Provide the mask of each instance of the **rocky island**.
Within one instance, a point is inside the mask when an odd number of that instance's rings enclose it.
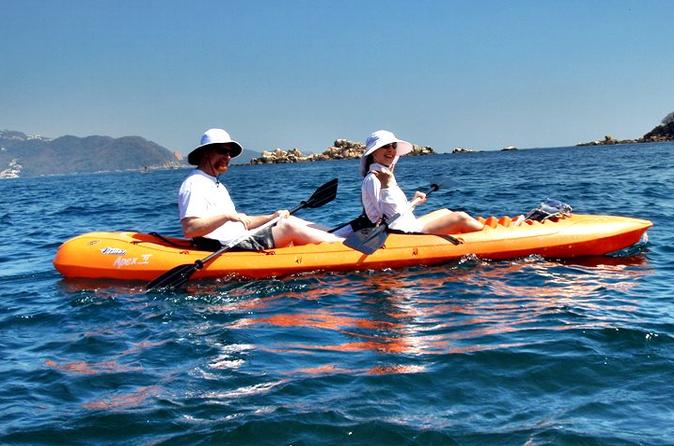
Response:
[[[636,139],[618,140],[609,135],[605,136],[604,139],[583,143],[577,144],[577,146],[613,145],[616,144],[629,144],[646,143],[670,141],[674,140],[674,111],[665,117],[661,122],[661,124],[657,126],[640,138]]]
[[[473,149],[461,147],[456,147],[451,150],[452,155],[453,154],[457,154],[472,153],[476,151]]]
[[[356,142],[345,139],[337,139],[334,144],[322,152],[317,154],[309,154],[305,155],[297,148],[286,150],[278,148],[272,151],[263,151],[260,157],[252,159],[250,165],[267,164],[292,163],[331,160],[352,159],[360,158],[365,150],[365,145],[359,142]],[[408,155],[427,155],[436,153],[431,147],[425,146],[413,145],[413,151]]]
[[[107,136],[93,136],[79,137],[68,135],[53,139],[45,137],[28,135],[21,132],[9,130],[0,130],[0,178],[14,178],[46,175],[101,172],[131,170],[145,171],[156,169],[188,167],[180,152],[173,152],[153,142],[138,136],[115,138]],[[253,165],[264,164],[290,163],[361,158],[365,148],[364,144],[343,139],[339,139],[321,153],[304,155],[298,148],[289,150],[277,149],[260,153],[247,149],[239,161]],[[435,153],[431,147],[414,145],[410,155],[426,155]]]
[[[53,139],[40,136],[30,136],[18,131],[0,130],[0,178],[14,178],[47,175],[130,170],[146,171],[152,169],[188,167],[181,153],[171,151],[153,142],[138,136],[129,136],[118,138],[103,136],[93,136],[79,137],[68,135]],[[326,160],[359,159],[365,151],[365,144],[338,138],[333,144],[320,153],[305,154],[298,148],[286,150],[280,148],[260,153],[248,149],[238,161],[252,165],[309,162]],[[581,146],[646,143],[668,141],[674,141],[674,111],[665,117],[660,124],[638,139],[619,140],[607,135],[601,140],[577,144]],[[411,155],[428,155],[436,153],[432,147],[413,144]],[[474,153],[473,149],[456,147],[450,152],[456,154]],[[516,146],[507,146],[501,150],[517,150]]]

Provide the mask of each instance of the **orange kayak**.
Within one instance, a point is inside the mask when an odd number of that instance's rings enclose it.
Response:
[[[192,278],[218,278],[232,276],[248,278],[267,278],[317,270],[332,271],[375,269],[437,264],[472,255],[485,259],[505,259],[523,257],[534,254],[553,259],[603,255],[635,245],[652,225],[651,221],[626,217],[576,214],[545,222],[526,221],[518,226],[512,226],[509,217],[483,219],[486,225],[483,231],[453,235],[464,243],[456,245],[438,235],[390,234],[383,248],[370,255],[366,255],[338,243],[323,243],[281,248],[260,252],[226,252],[195,273]],[[91,232],[73,238],[60,245],[53,262],[57,270],[66,278],[101,278],[150,281],[174,267],[183,264],[190,264],[207,256],[209,252],[194,250],[188,240],[173,238],[168,239],[145,233],[129,232]]]

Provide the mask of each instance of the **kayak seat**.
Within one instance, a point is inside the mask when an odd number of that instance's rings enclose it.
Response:
[[[163,235],[156,232],[150,232],[146,234],[140,233],[134,233],[134,239],[137,239],[132,243],[141,243],[145,242],[156,243],[158,239],[164,245],[176,248],[185,249],[190,249],[194,247],[190,239],[189,240],[173,237]]]
[[[498,220],[498,224],[504,227],[510,227],[512,223],[512,219],[508,216],[503,216]]]
[[[483,216],[477,216],[476,220],[488,227],[495,228],[500,225],[502,225],[506,222],[505,218],[510,218],[508,217],[501,217],[501,219],[498,218],[494,216],[491,216],[487,218],[481,217]]]
[[[519,226],[525,223],[529,225],[540,224],[545,223],[534,220],[528,219],[524,219],[522,215],[518,219],[522,220],[521,222],[517,222],[511,217],[507,215],[499,217],[491,216],[487,218],[480,216],[476,217],[476,220],[488,227],[495,228],[499,226],[507,228],[515,225]],[[560,220],[556,217],[549,219],[554,222]]]
[[[183,249],[195,249],[201,251],[208,251],[213,252],[218,250],[222,246],[219,241],[205,238],[203,237],[197,237],[193,239],[184,239],[164,236],[156,232],[149,232],[148,235],[139,233],[135,235],[140,239],[140,242],[157,242],[152,238],[157,239],[167,246]]]
[[[496,228],[498,225],[498,219],[494,216],[490,216],[482,223],[485,223],[483,224],[492,228]]]

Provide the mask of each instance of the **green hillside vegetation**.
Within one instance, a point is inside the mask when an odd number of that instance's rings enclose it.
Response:
[[[138,136],[129,136],[118,138],[103,136],[78,137],[69,135],[50,140],[45,138],[27,136],[21,132],[3,131],[0,136],[0,173],[11,165],[16,169],[18,163],[19,176],[23,177],[56,174],[63,174],[156,168],[163,168],[184,166],[186,164],[178,156],[162,146]]]

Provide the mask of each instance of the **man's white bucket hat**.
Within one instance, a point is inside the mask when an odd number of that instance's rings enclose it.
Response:
[[[367,175],[366,166],[367,157],[382,147],[396,142],[396,154],[397,156],[391,167],[397,162],[398,157],[402,156],[409,153],[413,150],[413,145],[406,141],[398,139],[392,132],[385,130],[379,130],[372,133],[366,140],[366,149],[361,158],[360,169],[361,176]]]
[[[216,146],[225,146],[230,149],[231,158],[234,158],[240,155],[243,150],[241,144],[233,140],[229,134],[229,133],[222,129],[213,128],[206,131],[202,136],[200,141],[200,145],[191,151],[188,156],[188,163],[194,165],[198,165],[203,154],[204,154],[206,149]]]

